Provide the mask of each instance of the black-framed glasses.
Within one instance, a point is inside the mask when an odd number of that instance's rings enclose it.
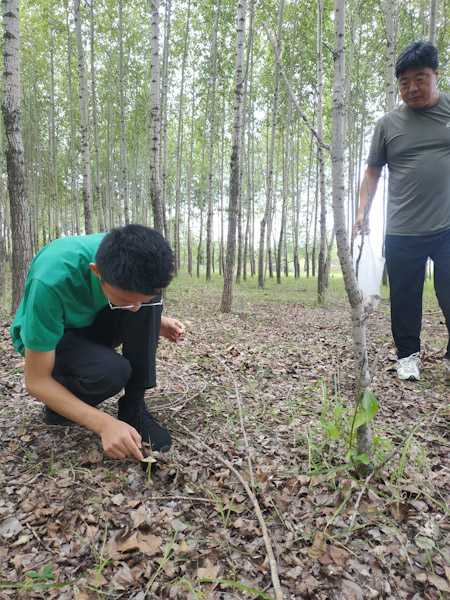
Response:
[[[152,301],[140,303],[135,303],[127,305],[121,306],[117,306],[112,304],[110,300],[108,300],[108,304],[111,310],[124,309],[128,309],[137,307],[141,308],[142,307],[161,306],[163,305],[163,301],[161,298],[161,300],[154,302]]]

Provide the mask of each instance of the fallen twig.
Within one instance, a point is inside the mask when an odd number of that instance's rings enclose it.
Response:
[[[253,492],[255,489],[254,478],[252,465],[250,453],[246,431],[244,425],[242,411],[242,405],[239,391],[238,389],[236,380],[231,370],[221,358],[217,355],[215,355],[217,359],[229,373],[233,383],[237,398],[240,421],[240,423],[244,441],[244,444],[247,456],[249,471],[251,485]]]
[[[233,466],[231,462],[221,456],[221,455],[206,444],[195,434],[182,424],[178,423],[176,424],[188,435],[196,440],[197,443],[209,453],[213,455],[215,459],[225,465],[229,470],[233,472],[244,488],[253,505],[262,533],[265,545],[270,568],[273,587],[275,592],[276,600],[283,600],[283,594],[281,588],[278,571],[277,564],[267,528],[259,503],[254,493],[239,471]],[[191,448],[199,452],[195,444],[191,444]]]
[[[350,533],[357,516],[357,512],[363,495],[367,488],[367,486],[375,471],[372,471],[366,478],[359,494],[356,502],[353,508],[353,512],[351,520],[348,529],[349,533],[348,533],[346,538],[345,543],[347,543],[349,539]]]

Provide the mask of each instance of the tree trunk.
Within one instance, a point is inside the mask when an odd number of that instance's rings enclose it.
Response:
[[[231,311],[233,294],[236,241],[237,213],[239,194],[241,147],[242,136],[241,132],[242,124],[244,74],[244,49],[247,0],[239,0],[238,7],[236,31],[235,70],[235,84],[233,114],[233,126],[232,147],[230,165],[230,187],[227,249],[222,298],[220,308],[221,312],[227,313]]]
[[[97,205],[98,231],[104,231],[106,230],[100,183],[100,157],[98,131],[97,100],[96,80],[95,69],[95,49],[94,26],[94,0],[90,0],[90,57],[91,79],[92,109],[92,122],[94,142],[95,166],[95,176],[94,180],[95,194]]]
[[[331,270],[331,256],[335,241],[335,230],[334,225],[333,227],[329,243],[327,243],[327,251],[325,263],[325,270],[324,274],[325,280],[325,286],[328,288],[330,280]]]
[[[320,215],[319,219],[320,227],[318,266],[318,303],[323,305],[325,293],[325,263],[326,241],[326,194],[325,171],[325,162],[323,145],[318,145],[318,152],[319,184],[318,188],[319,192],[318,206],[320,206]],[[317,130],[320,138],[323,138],[323,76],[322,53],[322,25],[323,7],[322,0],[318,0],[317,5]]]
[[[107,108],[107,125],[106,146],[107,150],[106,155],[106,196],[105,200],[106,214],[106,221],[108,224],[108,228],[112,228],[115,223],[114,198],[114,182],[114,170],[112,145],[113,113],[113,96],[112,69],[109,70],[109,90]]]
[[[191,201],[192,187],[192,169],[194,145],[194,130],[195,108],[195,79],[193,78],[192,86],[191,113],[190,144],[190,150],[186,190],[187,200],[187,250],[188,272],[192,278],[193,256],[192,231]]]
[[[5,271],[6,255],[5,232],[5,224],[3,216],[4,212],[4,197],[3,174],[3,155],[2,122],[0,119],[0,296],[4,296],[6,289]]]
[[[312,277],[316,277],[317,263],[317,229],[319,210],[319,164],[316,156],[316,179],[314,203],[314,217],[313,234],[312,255],[311,259],[312,265]]]
[[[386,108],[388,112],[392,111],[395,107],[396,103],[395,90],[395,49],[396,43],[394,29],[394,15],[395,9],[394,0],[386,0]],[[388,283],[388,277],[386,263],[383,270],[382,282],[385,287]],[[386,222],[383,217],[383,230],[382,255],[385,256],[385,228]],[[386,212],[387,205],[386,204],[387,196],[383,193],[383,212]]]
[[[212,43],[211,56],[211,99],[210,120],[209,143],[208,183],[207,190],[207,203],[208,209],[207,216],[206,239],[206,280],[211,281],[212,260],[211,255],[212,238],[213,234],[213,180],[214,158],[215,134],[216,91],[217,63],[217,39],[220,11],[220,0],[217,0],[216,12]]]
[[[268,161],[266,188],[266,201],[264,215],[261,221],[260,230],[259,258],[258,263],[258,287],[264,288],[264,252],[266,233],[266,227],[268,227],[272,205],[273,183],[273,170],[276,131],[279,89],[279,70],[278,61],[275,59],[274,78],[274,88],[272,104],[272,117],[270,147]],[[279,7],[278,27],[277,36],[277,47],[280,47],[282,35],[282,27],[284,11],[284,0],[281,0]],[[267,249],[270,253],[270,232],[267,243]]]
[[[163,63],[163,73],[161,106],[162,120],[162,163],[161,182],[162,186],[161,191],[161,205],[163,217],[164,229],[165,238],[169,239],[169,235],[166,211],[167,187],[167,149],[168,119],[167,115],[168,93],[168,64],[171,26],[171,0],[167,0],[165,9],[164,32]]]
[[[221,148],[220,171],[220,230],[219,253],[219,273],[224,275],[225,269],[224,242],[224,167],[225,145],[225,108],[224,106],[222,122],[222,133],[221,137],[222,143]]]
[[[395,108],[395,47],[394,24],[394,0],[386,0],[386,103],[387,111],[389,112]]]
[[[188,0],[187,9],[187,13],[183,52],[181,72],[181,78],[178,108],[178,125],[176,155],[176,178],[175,201],[174,236],[175,272],[176,275],[180,267],[180,232],[181,210],[181,178],[183,150],[183,105],[184,87],[185,71],[187,55],[187,48],[189,36],[190,18],[190,0]]]
[[[119,88],[120,110],[120,157],[122,177],[122,193],[125,223],[129,225],[130,221],[129,185],[128,178],[128,165],[127,148],[125,126],[125,105],[124,94],[123,71],[123,25],[122,14],[123,0],[119,0],[119,4],[118,8],[119,18],[118,32],[119,38]]]
[[[203,233],[204,211],[204,207],[205,203],[204,200],[205,162],[205,158],[206,148],[204,143],[202,146],[201,172],[200,189],[200,226],[198,247],[197,256],[197,277],[200,278],[200,266],[203,262]],[[205,111],[205,115],[203,131],[203,139],[205,139],[206,134],[207,122],[206,115],[208,114],[209,106],[209,89],[208,91]]]
[[[344,121],[345,117],[344,96],[345,64],[345,0],[335,0],[334,19],[334,66],[333,89],[332,118],[332,167],[333,209],[338,253],[344,280],[345,287],[351,308],[352,334],[355,356],[355,390],[356,402],[359,407],[362,395],[370,383],[370,376],[368,364],[366,340],[365,319],[361,293],[357,281],[347,236],[345,218],[345,183],[344,179],[345,161]],[[357,429],[357,437],[358,455],[367,454],[372,459],[372,444],[370,428],[367,423]],[[358,470],[362,475],[366,470],[366,466],[358,462]]]
[[[161,196],[160,171],[160,147],[161,137],[160,92],[159,37],[159,8],[160,4],[159,0],[151,0],[151,138],[150,161],[150,195],[152,204],[154,220],[154,228],[162,234],[164,233],[164,226]]]
[[[431,43],[435,44],[436,34],[437,8],[438,10],[438,0],[430,0],[430,7],[429,28],[428,39]]]
[[[12,312],[16,311],[23,295],[27,273],[32,257],[30,226],[25,175],[24,149],[22,137],[22,126],[20,108],[20,39],[19,16],[19,0],[3,0],[3,93],[2,110],[6,145],[5,150],[7,166],[9,199],[10,203],[12,243]]]
[[[308,170],[306,194],[306,206],[305,229],[305,259],[304,266],[307,278],[310,278],[310,265],[312,261],[310,261],[310,233],[313,209],[311,209],[311,182],[312,176],[313,154],[313,149],[312,136],[311,134],[310,150],[309,155]]]
[[[71,235],[80,235],[79,213],[78,206],[78,199],[76,179],[77,177],[75,137],[74,112],[72,86],[72,69],[71,65],[72,61],[71,40],[71,35],[69,21],[69,9],[67,6],[66,19],[68,55],[68,80],[69,102],[70,128],[70,193],[72,217],[75,215],[75,224],[72,219]],[[38,153],[39,151],[39,144],[38,146]]]
[[[79,96],[80,103],[82,150],[83,180],[83,198],[85,222],[85,234],[92,234],[94,231],[93,216],[93,206],[91,186],[90,151],[89,117],[88,102],[88,90],[85,72],[84,52],[82,39],[81,20],[80,0],[74,0],[74,5],[76,32],[76,37],[78,60]]]
[[[255,3],[252,0],[249,27],[248,53],[247,68],[249,74],[248,79],[248,89],[247,128],[247,163],[246,176],[247,174],[246,188],[247,208],[245,233],[244,240],[243,263],[243,278],[247,281],[247,270],[248,256],[250,253],[250,265],[252,264],[253,242],[253,232],[252,228],[253,224],[254,184],[254,174],[252,166],[254,159],[254,153],[252,131],[254,121],[253,106],[253,75],[254,53],[253,35],[254,7]]]
[[[60,223],[60,213],[58,189],[58,174],[56,132],[55,121],[54,66],[53,35],[53,30],[50,24],[49,40],[50,52],[50,127],[51,166],[51,180],[52,184],[50,205],[52,205],[53,209],[55,229],[55,237],[59,238],[61,234]]]
[[[282,256],[284,247],[284,243],[286,235],[287,199],[289,191],[288,188],[288,178],[289,176],[288,171],[289,157],[287,147],[289,143],[290,114],[288,109],[288,116],[286,128],[286,136],[284,142],[282,145],[282,181],[282,207],[280,229],[277,255],[276,260],[276,271],[277,283],[281,284]]]
[[[250,60],[250,56],[253,42],[253,29],[255,1],[251,0],[250,7],[249,25],[248,32],[248,40],[245,64],[245,70],[244,85],[242,118],[241,129],[242,135],[241,144],[240,175],[238,209],[238,227],[237,257],[236,284],[240,283],[243,270],[244,252],[244,247],[243,220],[244,216],[243,211],[244,168],[246,157],[245,141],[248,91],[248,76]],[[246,150],[248,155],[249,149]]]

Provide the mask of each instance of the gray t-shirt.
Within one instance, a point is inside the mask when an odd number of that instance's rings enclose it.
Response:
[[[404,103],[381,118],[376,125],[367,162],[369,166],[383,167],[387,163],[389,170],[388,203],[386,232],[389,234],[418,236],[441,232],[450,229],[450,95],[441,93],[438,102],[430,108],[414,110]]]

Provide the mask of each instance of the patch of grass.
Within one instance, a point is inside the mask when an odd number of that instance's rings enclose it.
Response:
[[[262,289],[258,287],[258,276],[250,277],[239,284],[235,284],[233,290],[233,312],[252,314],[252,305],[257,304],[262,305],[274,302],[278,304],[298,304],[304,306],[317,306],[317,278],[302,276],[296,280],[294,276],[287,277],[283,275],[281,279],[281,284],[277,283],[276,278],[267,278]],[[213,274],[211,280],[207,282],[203,271],[198,279],[195,275],[191,278],[185,270],[181,270],[177,278],[173,280],[167,290],[167,301],[170,306],[172,302],[176,303],[177,292],[188,293],[198,297],[202,301],[215,302],[219,307],[223,288],[223,277],[217,273]],[[343,279],[340,274],[334,274],[330,280],[330,284],[325,297],[325,308],[329,303],[337,302],[341,303],[346,294]]]

